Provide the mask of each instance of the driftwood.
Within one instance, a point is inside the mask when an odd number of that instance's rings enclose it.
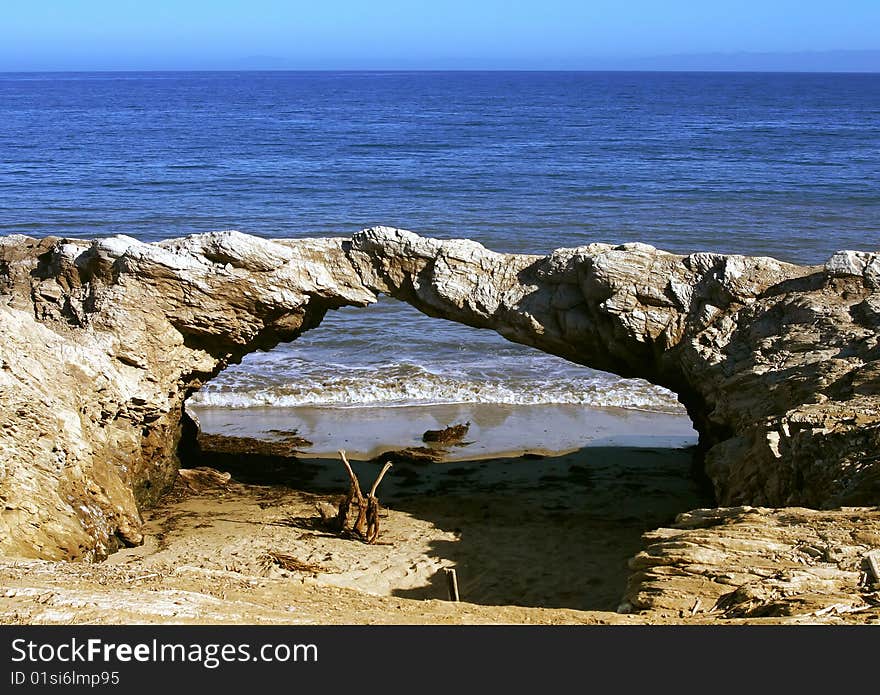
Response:
[[[340,450],[339,454],[350,478],[350,488],[347,495],[340,504],[336,518],[336,525],[340,532],[350,535],[369,544],[375,543],[379,534],[379,513],[380,507],[376,492],[381,481],[387,472],[392,466],[391,462],[386,462],[373,484],[367,496],[363,495],[359,482],[347,458],[344,450]]]
[[[289,571],[317,574],[326,573],[328,570],[321,566],[303,561],[290,554],[274,551],[270,551],[265,554],[271,562]]]
[[[200,492],[213,487],[224,487],[231,481],[231,474],[227,472],[221,472],[209,467],[198,467],[194,468],[181,468],[178,472],[179,477],[186,487],[196,492]]]
[[[412,447],[403,449],[386,452],[370,461],[374,463],[378,463],[383,459],[398,464],[414,464],[435,463],[442,462],[445,456],[449,453],[447,449],[436,447]]]
[[[324,524],[334,524],[338,516],[338,506],[322,500],[315,503],[315,507],[319,514]]]
[[[461,442],[468,432],[470,424],[469,421],[463,424],[452,425],[440,430],[428,430],[424,432],[422,439],[426,442],[433,442],[445,444],[456,443]]]
[[[447,587],[450,601],[459,602],[460,598],[456,572],[455,568],[446,568],[445,572],[447,580]]]

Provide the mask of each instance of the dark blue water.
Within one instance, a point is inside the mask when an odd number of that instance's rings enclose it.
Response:
[[[838,248],[880,248],[880,75],[603,73],[107,73],[101,74],[0,74],[0,232],[88,237],[120,233],[150,239],[230,228],[267,236],[346,235],[366,226],[388,224],[439,237],[468,236],[496,250],[537,252],[595,242],[643,241],[676,252],[707,250],[767,255],[798,262],[820,263]],[[392,304],[369,313],[336,315],[325,327],[284,350],[262,356],[214,387],[216,397],[239,403],[312,402],[332,404],[477,399],[531,402],[563,377],[573,388],[550,399],[654,407],[658,393],[611,393],[624,385],[462,328],[425,332],[423,321]],[[345,387],[327,387],[327,368],[349,370]],[[411,394],[393,390],[413,378],[421,385]],[[391,390],[366,394],[380,376]],[[352,347],[364,361],[351,365]],[[310,381],[308,396],[295,389]]]

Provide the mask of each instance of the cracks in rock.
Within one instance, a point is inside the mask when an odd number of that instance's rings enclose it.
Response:
[[[76,361],[108,390],[92,394],[95,402],[128,403],[133,396],[158,400],[149,410],[180,419],[183,399],[229,364],[256,350],[268,350],[319,325],[329,308],[367,304],[380,292],[406,302],[428,315],[496,331],[504,337],[584,365],[650,381],[676,391],[700,433],[702,451],[711,449],[712,473],[728,497],[772,503],[833,503],[842,499],[880,499],[872,479],[880,464],[865,461],[877,439],[880,347],[875,337],[880,321],[880,305],[865,274],[853,275],[839,258],[834,273],[761,259],[703,254],[679,257],[642,245],[581,247],[544,257],[497,254],[469,241],[425,239],[401,230],[376,228],[358,233],[350,240],[286,240],[282,244],[226,232],[151,245],[120,237],[83,246],[66,239],[27,239],[0,246],[0,277],[9,285],[9,335],[31,331],[23,359],[34,358],[24,377],[37,393],[55,376],[70,374]],[[96,437],[137,437],[116,420],[96,423]],[[788,425],[798,441],[767,445],[768,417],[776,430]],[[113,333],[126,345],[121,355],[137,355],[136,371],[100,338]],[[47,413],[73,408],[71,394],[55,393],[42,408]],[[29,324],[22,324],[13,311],[24,309],[33,314]],[[132,416],[131,427],[149,424],[145,412]],[[862,419],[851,427],[847,419],[854,410]]]

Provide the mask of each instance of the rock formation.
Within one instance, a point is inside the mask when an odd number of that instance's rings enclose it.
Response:
[[[851,508],[827,511],[794,508],[776,509],[740,507],[694,511],[680,515],[671,528],[662,528],[645,535],[649,546],[630,561],[631,574],[622,609],[627,612],[644,612],[668,616],[709,615],[722,619],[797,616],[813,619],[827,615],[857,614],[875,621],[880,619],[880,586],[865,560],[868,553],[880,554],[880,510]]]
[[[13,236],[0,240],[0,553],[43,558],[98,558],[124,543],[139,543],[139,510],[167,488],[178,466],[177,449],[187,422],[182,405],[187,396],[230,363],[255,350],[269,348],[319,324],[327,309],[368,304],[385,292],[428,314],[495,331],[508,338],[592,367],[651,381],[676,391],[700,434],[705,466],[721,504],[836,506],[880,501],[880,347],[880,254],[840,252],[823,267],[799,267],[771,259],[699,253],[679,257],[643,244],[593,245],[537,256],[498,254],[470,241],[430,239],[380,226],[346,239],[265,240],[230,231],[147,244],[122,236],[93,241]]]
[[[295,338],[302,331],[317,325],[329,308],[374,301],[375,295],[364,287],[341,250],[342,240],[271,242],[228,231],[149,245],[124,236],[89,242],[48,238],[38,240],[17,236],[0,239],[0,539],[0,553],[41,558],[100,558],[123,544],[140,543],[140,508],[153,502],[173,481],[178,467],[177,447],[187,420],[182,406],[187,396],[227,365],[249,352]]]
[[[399,230],[377,228],[355,235],[349,252],[366,285],[410,303],[428,314],[498,331],[502,336],[585,365],[629,377],[639,377],[676,391],[698,430],[705,457],[705,469],[714,484],[719,504],[836,506],[880,503],[880,345],[880,255],[847,251],[835,254],[824,267],[800,267],[772,259],[699,253],[681,257],[638,243],[613,246],[602,244],[558,250],[546,257],[491,253],[475,242],[427,240]]]

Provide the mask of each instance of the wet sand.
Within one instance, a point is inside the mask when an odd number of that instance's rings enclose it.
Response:
[[[448,405],[360,408],[253,408],[243,409],[188,407],[199,419],[203,432],[261,439],[277,438],[277,432],[294,431],[314,443],[306,451],[314,457],[335,457],[338,449],[345,449],[352,458],[367,460],[389,450],[423,445],[421,437],[425,430],[443,428],[451,424],[470,422],[466,447],[452,447],[447,458],[451,460],[465,460],[504,455],[516,456],[528,453],[562,453],[595,446],[612,447],[617,446],[679,448],[696,444],[697,436],[684,412],[667,413],[611,408],[594,408],[581,405],[542,405],[456,404]]]

